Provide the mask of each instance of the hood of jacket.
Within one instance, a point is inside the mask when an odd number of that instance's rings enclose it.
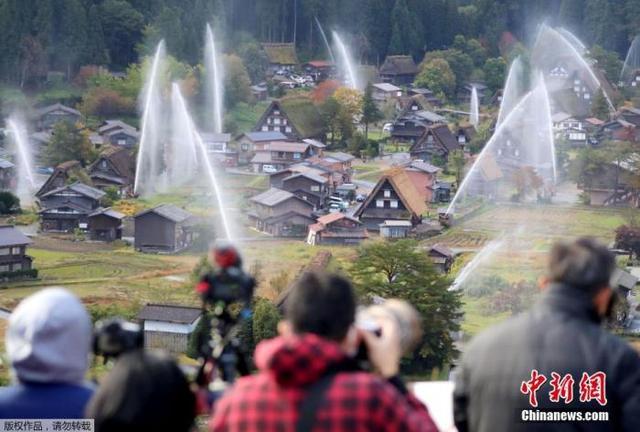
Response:
[[[262,342],[257,346],[255,356],[257,366],[260,370],[271,374],[279,385],[286,387],[298,387],[305,386],[316,381],[330,368],[338,365],[346,360],[346,355],[338,344],[313,334],[303,334],[289,337],[280,337]]]
[[[78,298],[63,288],[47,288],[29,297],[19,304],[10,316],[6,336],[6,350],[15,377],[22,382],[47,383],[79,383],[83,381],[88,367],[88,358],[92,335],[92,327],[88,313]]]

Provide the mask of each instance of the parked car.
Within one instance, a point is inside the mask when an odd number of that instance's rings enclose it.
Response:
[[[54,169],[50,167],[38,166],[36,168],[36,173],[44,175],[49,175],[53,173],[54,171]]]
[[[393,130],[393,124],[391,123],[385,123],[383,126],[383,131],[391,133]]]
[[[358,194],[356,197],[356,201],[359,202],[364,202],[366,199],[366,195],[362,194]]]

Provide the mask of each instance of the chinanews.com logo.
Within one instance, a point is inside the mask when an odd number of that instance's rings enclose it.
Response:
[[[603,371],[590,374],[583,372],[577,385],[578,395],[575,394],[576,380],[571,374],[562,375],[556,372],[551,372],[550,379],[535,369],[531,371],[530,379],[521,382],[520,392],[527,397],[531,409],[521,409],[521,422],[564,422],[597,421],[609,421],[609,411],[564,410],[563,407],[571,403],[576,399],[582,403],[590,403],[594,401],[604,408],[607,404],[606,389],[606,375]],[[542,387],[547,383],[550,388],[548,392],[548,398],[551,403],[558,404],[558,409],[538,409],[538,391],[546,390]]]

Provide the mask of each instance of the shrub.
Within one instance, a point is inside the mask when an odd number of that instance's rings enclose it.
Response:
[[[9,214],[16,213],[20,212],[20,202],[19,198],[10,192],[6,191],[2,191],[0,194],[0,214]]]

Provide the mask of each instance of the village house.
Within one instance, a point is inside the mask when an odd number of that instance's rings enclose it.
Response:
[[[311,245],[319,245],[323,244],[332,245],[354,245],[366,240],[369,236],[366,228],[362,227],[362,223],[356,219],[340,212],[335,212],[319,217],[316,223],[309,226],[309,232],[307,238],[307,243]]]
[[[144,335],[144,345],[145,349],[158,349],[166,351],[174,355],[182,354],[186,352],[190,335],[192,334],[202,316],[202,309],[198,307],[194,307],[165,304],[146,304],[138,314],[137,317]]]
[[[320,141],[315,139],[303,139],[302,142],[309,144],[310,148],[310,152],[311,156],[316,156],[323,157],[324,155],[324,151],[326,147],[326,145]]]
[[[445,274],[450,272],[452,266],[454,261],[454,255],[453,251],[444,245],[436,244],[428,248],[427,254],[429,258],[438,272]]]
[[[432,189],[432,203],[441,203],[448,202],[452,199],[453,183],[437,180],[436,181]]]
[[[474,86],[478,96],[478,100],[480,104],[484,104],[488,96],[488,88],[485,84],[476,82],[469,82],[464,85],[459,91],[457,97],[459,103],[469,104],[471,100],[471,96]]]
[[[27,247],[33,242],[27,236],[13,226],[9,225],[0,225],[0,279],[22,278],[26,276],[36,277],[37,273],[29,275],[28,273],[32,268],[33,258],[27,254]]]
[[[238,154],[239,164],[243,165],[248,164],[255,155],[256,151],[268,150],[270,142],[283,141],[287,140],[287,136],[279,131],[259,131],[257,132],[248,132],[241,135],[236,139],[236,147]]]
[[[423,135],[419,137],[410,149],[410,154],[412,158],[429,162],[433,162],[439,159],[441,161],[446,162],[451,152],[458,150],[462,148],[454,136],[449,129],[447,125],[443,124],[429,126]]]
[[[368,230],[379,231],[381,224],[388,220],[402,220],[409,221],[414,226],[421,223],[422,217],[428,213],[427,206],[422,194],[418,190],[403,168],[395,168],[385,172],[365,201],[356,210],[353,216],[359,219]]]
[[[303,64],[302,67],[305,73],[313,77],[314,81],[317,82],[323,81],[335,76],[336,70],[335,64],[329,61],[323,60],[313,60]]]
[[[419,88],[413,87],[408,89],[408,96],[413,98],[414,97],[419,97],[426,101],[429,105],[435,107],[439,107],[443,104],[442,100],[437,97],[434,92],[429,89],[425,88]],[[427,109],[427,107],[423,107],[422,109]]]
[[[328,192],[330,194],[332,190],[333,182],[333,172],[329,169],[319,166],[315,166],[306,161],[298,164],[291,165],[284,169],[270,175],[269,178],[270,187],[274,187],[282,190],[282,183],[284,179],[290,177],[295,174],[303,173],[322,178],[326,180]]]
[[[554,134],[554,138],[557,140],[563,140],[573,147],[581,147],[587,145],[587,132],[584,123],[580,120],[567,113],[559,112],[552,115],[552,119]]]
[[[263,101],[267,100],[268,96],[268,88],[266,84],[267,83],[259,83],[261,84],[253,85],[250,88],[250,89],[252,97],[255,101]]]
[[[619,111],[617,115],[618,117],[623,119],[630,123],[634,124],[636,127],[640,126],[640,109],[633,107],[627,106],[623,106]]]
[[[392,142],[409,143],[414,144],[419,138],[423,136],[428,128],[433,125],[446,124],[446,119],[438,114],[430,111],[422,110],[418,111],[405,111],[393,124],[391,135]]]
[[[251,198],[252,209],[249,213],[249,218],[253,226],[258,230],[275,236],[284,237],[305,237],[307,234],[307,227],[315,221],[312,215],[314,208],[314,204],[301,198],[290,192],[275,188],[270,189]]]
[[[405,173],[409,178],[413,184],[416,190],[421,196],[424,202],[434,202],[434,189],[437,182],[437,176],[441,169],[428,163],[418,160],[412,160],[403,166]]]
[[[122,223],[125,215],[110,208],[100,208],[88,215],[88,227],[89,239],[95,241],[100,241],[111,242],[122,238]]]
[[[389,55],[385,60],[379,71],[380,78],[385,82],[393,84],[397,86],[404,86],[413,83],[418,72],[418,68],[415,63],[412,57],[407,55]]]
[[[135,177],[135,161],[131,152],[128,148],[122,147],[109,147],[102,151],[97,160],[88,167],[87,171],[93,185],[95,187],[102,190],[112,187],[116,189],[121,197],[125,197],[133,192],[133,185]]]
[[[254,127],[253,132],[280,132],[287,136],[287,138],[295,140],[301,140],[307,138],[313,138],[324,142],[324,124],[319,112],[313,103],[308,97],[296,96],[273,101],[263,114]]]
[[[105,145],[109,144],[115,146],[125,147],[130,149],[137,145],[140,135],[136,128],[120,120],[106,120],[98,129],[98,136],[103,139],[101,145]]]
[[[476,170],[470,174],[468,183],[469,193],[472,196],[482,196],[488,199],[493,199],[497,195],[500,182],[505,178],[505,174],[491,154],[488,154],[479,160]],[[467,165],[468,171],[472,167],[476,160],[477,156],[469,159]]]
[[[75,124],[77,122],[81,120],[82,116],[80,112],[72,108],[66,106],[60,103],[54,104],[38,109],[36,113],[36,127],[38,131],[47,130],[53,128],[54,125],[59,122],[64,121]]]
[[[262,47],[266,55],[269,64],[267,73],[270,77],[276,74],[283,74],[287,72],[291,72],[298,66],[298,61],[294,43],[263,43]]]
[[[71,232],[77,229],[86,230],[88,227],[88,216],[100,207],[101,201],[106,193],[82,183],[77,182],[72,184],[60,187],[49,191],[43,194],[38,197],[39,203],[41,210],[39,211],[41,227],[42,231]]]
[[[382,238],[391,239],[406,238],[410,236],[413,228],[412,222],[407,220],[386,220],[381,224],[379,224],[379,228],[380,234]]]
[[[86,183],[90,181],[87,173],[78,161],[73,160],[64,162],[55,167],[54,171],[36,193],[35,196],[39,198],[46,193],[54,189],[60,188],[74,180],[80,180]]]
[[[631,293],[638,283],[639,278],[626,271],[619,268],[616,268],[612,276],[611,281],[611,287],[618,290],[619,294],[624,298],[628,299]]]
[[[463,149],[467,149],[469,144],[471,143],[477,132],[474,126],[470,124],[460,124],[457,129],[456,138],[458,143]]]
[[[252,167],[254,172],[274,173],[285,168],[289,165],[302,161],[311,155],[310,146],[309,144],[302,142],[277,141],[275,142],[270,142],[267,149],[256,151],[254,156],[251,160]]]
[[[636,142],[640,137],[640,130],[634,124],[627,121],[620,117],[604,123],[596,135],[596,139],[598,143],[602,143],[606,141],[623,141]]]
[[[334,189],[344,183],[350,183],[353,171],[352,168],[352,162],[355,158],[353,155],[342,152],[329,152],[323,157],[319,157],[317,156],[311,157],[306,161],[311,166],[328,171],[331,175]]]
[[[140,212],[134,216],[134,246],[136,250],[144,252],[169,253],[175,253],[181,251],[190,247],[195,237],[193,227],[196,222],[195,217],[190,213],[176,206],[169,204],[163,204],[151,209]]]
[[[227,167],[234,167],[238,165],[238,152],[230,148],[229,144],[231,140],[231,134],[227,133],[212,133],[204,132],[200,134],[206,150],[211,160],[219,165]]]
[[[292,193],[297,196],[313,204],[315,209],[323,208],[329,195],[331,189],[327,178],[307,172],[293,173],[289,176],[282,179],[279,188]]]
[[[389,83],[377,83],[372,85],[373,91],[372,96],[375,101],[379,103],[383,103],[388,101],[392,99],[397,99],[403,97],[403,92],[401,88]]]
[[[15,185],[15,181],[14,177],[15,173],[15,165],[11,162],[3,158],[0,158],[0,189],[5,190],[12,189]]]

